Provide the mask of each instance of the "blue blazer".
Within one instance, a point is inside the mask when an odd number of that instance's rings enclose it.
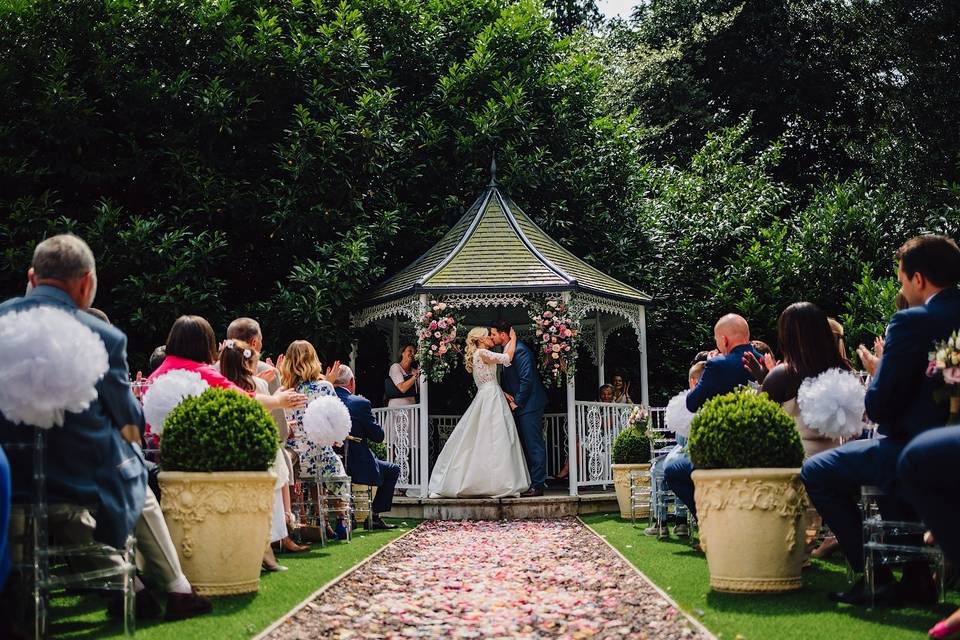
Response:
[[[712,358],[708,360],[702,376],[697,385],[687,396],[686,401],[687,409],[692,412],[696,412],[708,400],[716,396],[725,394],[753,380],[752,376],[746,371],[742,361],[743,355],[749,351],[761,360],[760,354],[750,344],[744,344],[733,349],[730,353]]]
[[[538,374],[535,357],[532,351],[525,343],[518,341],[516,349],[511,366],[502,368],[501,377],[501,387],[508,393],[513,396],[518,407],[515,412],[517,416],[535,412],[542,412],[547,402],[547,394]]]
[[[925,305],[900,311],[892,317],[887,328],[883,355],[865,398],[867,416],[878,425],[878,432],[889,437],[907,440],[930,428],[944,426],[949,414],[948,404],[935,401],[933,394],[939,383],[926,375],[929,354],[935,342],[946,338],[960,327],[960,290],[952,288],[941,291]]]
[[[54,306],[70,313],[79,321],[100,336],[108,352],[109,370],[97,385],[98,397],[83,413],[67,413],[63,426],[47,430],[47,500],[51,503],[71,503],[90,507],[96,510],[95,539],[113,546],[122,546],[142,511],[147,483],[147,472],[140,448],[123,439],[119,430],[127,424],[136,425],[142,432],[144,424],[141,406],[131,392],[126,352],[126,337],[120,330],[80,310],[65,292],[55,287],[40,285],[23,297],[11,299],[0,305],[0,315],[41,305]],[[32,464],[28,452],[11,449],[8,453],[11,465],[14,501],[28,502],[32,495]],[[11,423],[0,415],[0,443],[30,441],[32,430]]]
[[[351,435],[362,440],[361,442],[350,441],[347,448],[346,470],[353,482],[363,484],[378,486],[382,483],[382,475],[379,467],[378,460],[368,446],[367,441],[371,441],[379,443],[385,441],[385,435],[382,427],[377,422],[372,413],[370,401],[360,396],[350,394],[346,388],[336,387],[335,391],[337,395],[347,408],[351,419]]]

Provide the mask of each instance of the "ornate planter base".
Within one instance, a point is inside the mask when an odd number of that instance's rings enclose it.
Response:
[[[712,588],[717,591],[747,593],[765,593],[791,591],[802,587],[801,568],[806,556],[805,536],[807,497],[799,476],[800,469],[727,469],[721,470],[696,470],[693,474],[701,543],[706,553]]]
[[[275,475],[269,472],[223,472],[209,473],[163,472],[158,476],[162,491],[161,507],[185,574],[193,586],[203,595],[230,595],[258,591],[262,558],[268,539],[274,491]]]
[[[649,471],[650,466],[647,462],[642,464],[614,464],[611,466],[615,490],[620,512],[621,519],[632,519],[630,481],[629,476],[631,471]],[[637,514],[637,518],[649,518],[649,508],[638,509]],[[649,478],[643,480],[644,484],[649,485]]]

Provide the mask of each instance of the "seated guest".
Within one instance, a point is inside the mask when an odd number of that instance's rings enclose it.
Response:
[[[960,425],[928,430],[914,438],[904,449],[899,458],[897,472],[902,488],[902,495],[919,513],[922,520],[932,533],[934,539],[954,567],[960,566],[960,477],[955,466],[960,458]],[[950,616],[933,627],[929,632],[930,638],[943,639],[960,637],[960,608]]]
[[[752,379],[744,367],[743,356],[748,353],[759,359],[759,355],[750,344],[750,332],[748,322],[739,315],[729,314],[722,317],[715,325],[714,334],[717,349],[720,355],[707,360],[700,380],[687,396],[686,401],[687,409],[693,414],[709,399],[730,392],[747,383]],[[694,469],[687,453],[679,453],[665,464],[664,472],[667,486],[695,517],[696,509],[694,495],[694,486],[690,475]]]
[[[633,404],[633,401],[629,395],[629,389],[630,385],[628,381],[625,381],[625,378],[623,374],[618,372],[613,375],[611,379],[611,382],[614,392],[613,402],[619,404]]]
[[[607,404],[614,403],[615,390],[612,384],[603,384],[598,391],[598,402]],[[561,469],[554,478],[554,480],[566,480],[569,476],[569,460],[567,459]],[[579,438],[578,438],[576,449],[579,453]],[[580,459],[578,454],[578,461]]]
[[[215,336],[210,324],[201,316],[184,316],[176,319],[166,340],[166,356],[160,366],[149,375],[148,380],[152,381],[171,370],[184,370],[196,372],[212,387],[226,388],[244,392],[212,366],[218,355]],[[305,397],[295,391],[282,389],[273,394],[262,394],[255,391],[245,392],[253,397],[268,410],[305,406]]]
[[[2,592],[10,566],[10,558],[8,548],[8,536],[11,505],[11,483],[9,463],[2,448],[0,448],[0,592]]]
[[[240,340],[228,339],[222,345],[218,362],[222,374],[246,392],[256,391],[267,394],[267,382],[255,375],[259,353],[252,348],[250,344]],[[287,485],[289,478],[282,448],[278,446],[276,457],[270,468],[277,476],[271,520],[269,541],[266,546],[262,563],[263,569],[269,571],[284,571],[288,568],[278,564],[272,549],[272,543],[278,543],[288,536],[282,490]]]
[[[926,376],[929,349],[935,341],[945,339],[955,330],[960,313],[960,250],[952,239],[944,236],[924,235],[909,239],[898,251],[898,277],[911,308],[895,313],[888,326],[882,359],[875,358],[864,349],[860,350],[865,369],[874,376],[865,397],[866,412],[884,438],[854,441],[809,458],[804,464],[801,475],[813,504],[837,538],[849,564],[854,571],[863,571],[862,517],[857,503],[861,485],[875,486],[886,492],[889,498],[880,504],[882,516],[894,520],[912,519],[913,515],[907,506],[898,501],[897,461],[904,448],[914,437],[946,422],[949,407],[934,400],[935,380]],[[877,571],[878,601],[931,603],[936,599],[936,590],[926,569],[907,565],[900,585],[895,584],[892,573],[885,567]],[[865,587],[862,578],[848,591],[829,595],[835,601],[857,604],[865,602]]]
[[[797,400],[798,390],[805,379],[814,377],[832,368],[839,368],[850,372],[851,366],[841,355],[826,315],[815,304],[800,301],[789,306],[781,313],[778,323],[778,338],[784,361],[772,369],[766,377],[761,388],[774,401],[780,403],[795,421],[802,440],[806,458],[839,445],[841,441],[828,438],[807,427],[802,418]]]
[[[47,431],[46,458],[46,486],[48,506],[48,524],[51,537],[64,544],[84,544],[98,541],[120,548],[132,531],[136,535],[138,564],[167,593],[166,620],[186,618],[211,611],[211,602],[196,593],[184,575],[158,502],[146,484],[146,471],[140,451],[125,438],[138,439],[143,428],[142,409],[130,390],[125,336],[120,330],[83,311],[92,305],[97,281],[94,256],[85,242],[73,235],[55,235],[37,245],[27,277],[32,285],[26,296],[9,300],[0,306],[0,315],[37,306],[50,306],[67,312],[101,338],[109,356],[109,371],[96,385],[98,396],[83,413],[66,413],[63,425]],[[29,503],[32,491],[32,466],[29,452],[18,452],[10,455],[14,500]],[[158,617],[162,611],[137,577],[136,613],[138,617]],[[0,443],[21,441],[31,433],[22,426],[14,425],[0,416]],[[96,569],[106,562],[119,564],[124,561],[119,557],[77,560],[78,569]],[[108,609],[112,615],[121,615],[123,598],[114,599]],[[25,525],[22,510],[14,519],[11,527],[20,532]]]
[[[347,365],[339,365],[333,381],[338,396],[348,409],[351,419],[351,435],[354,439],[348,443],[346,464],[347,472],[355,483],[377,486],[378,490],[372,505],[373,529],[392,529],[396,526],[384,522],[380,514],[390,511],[396,484],[399,477],[399,465],[377,459],[371,451],[367,442],[384,442],[385,436],[384,431],[373,416],[369,400],[355,394],[356,381],[352,370]]]
[[[678,433],[676,437],[677,444],[668,454],[658,456],[651,463],[651,480],[653,493],[668,489],[660,484],[659,476],[666,465],[682,454],[686,446],[688,438]],[[650,506],[656,510],[655,515],[663,524],[659,528],[656,524],[649,527],[643,532],[648,536],[664,537],[670,535],[666,522],[668,517],[665,504],[661,506],[652,498],[655,503]],[[706,364],[706,359],[693,362],[688,372],[688,389],[691,390],[695,388],[703,374]],[[684,518],[685,512],[682,505],[676,505],[675,516],[677,523],[674,528],[675,535],[682,537],[689,536],[689,530]]]
[[[158,369],[166,357],[166,349],[165,345],[160,345],[154,349],[150,356],[148,363],[148,376]]]
[[[263,336],[260,324],[252,318],[241,317],[233,320],[228,326],[226,336],[228,340],[239,340],[247,343],[259,354],[263,352]],[[276,394],[281,386],[279,371],[269,362],[265,362],[257,357],[255,375],[264,381],[266,386],[258,384],[260,394]],[[289,487],[295,477],[292,462],[284,446],[284,460],[289,484],[284,485],[281,490],[285,519],[289,525],[294,524]],[[281,443],[286,443],[289,438],[289,428],[283,408],[274,408],[270,413],[277,427]],[[296,553],[309,551],[309,545],[299,545],[286,535],[279,544],[283,550]]]
[[[406,344],[401,348],[398,361],[391,365],[385,385],[385,395],[387,399],[387,406],[409,406],[417,403],[419,371],[416,367],[415,363],[416,347],[412,344]]]
[[[309,341],[297,340],[289,345],[279,366],[282,384],[303,394],[310,402],[323,394],[321,382],[327,382],[340,363],[335,363],[325,374],[315,348]],[[314,479],[326,477],[347,475],[343,463],[330,444],[318,445],[307,437],[303,427],[304,409],[293,409],[285,412],[287,420],[294,424],[294,429],[290,436],[299,459],[300,477]],[[346,520],[349,495],[344,484],[335,482],[325,483],[325,490],[338,497],[338,521],[335,529],[325,522],[321,524],[327,528],[328,536],[334,539],[347,539]],[[316,502],[320,497],[315,493],[310,497]]]

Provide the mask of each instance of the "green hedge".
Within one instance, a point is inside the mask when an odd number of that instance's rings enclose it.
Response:
[[[708,400],[697,413],[692,422],[688,447],[691,460],[697,469],[752,468],[796,468],[802,464],[804,457],[802,443],[794,421],[779,404],[771,400],[764,394],[757,394],[745,388]]]
[[[268,412],[256,401],[245,395],[232,390],[210,388],[199,396],[187,398],[167,416],[162,439],[162,466],[164,470],[198,472],[225,471],[265,471],[275,459],[278,443],[276,427]]]

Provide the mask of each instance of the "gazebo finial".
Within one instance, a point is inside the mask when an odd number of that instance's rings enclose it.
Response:
[[[492,158],[490,169],[490,173],[491,177],[490,182],[488,186],[493,187],[497,186],[496,175],[496,161],[495,154]]]

